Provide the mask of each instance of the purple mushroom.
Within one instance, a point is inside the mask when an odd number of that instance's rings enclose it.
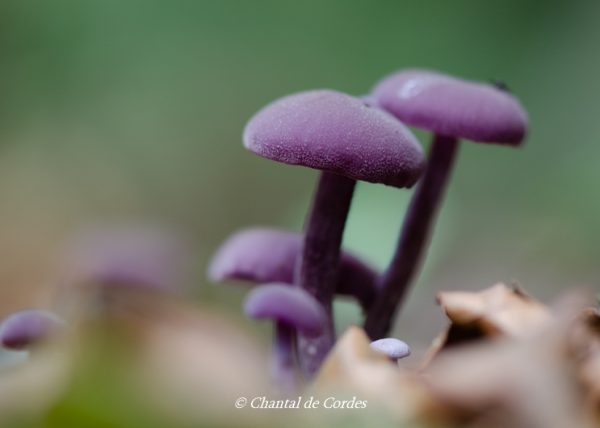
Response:
[[[410,187],[416,182],[423,168],[423,156],[421,148],[410,131],[390,115],[378,109],[370,107],[358,98],[330,90],[314,90],[285,97],[270,104],[257,113],[246,126],[243,139],[245,147],[260,156],[283,163],[308,167],[322,171],[306,223],[302,250],[294,283],[315,297],[323,306],[328,318],[323,334],[315,338],[298,335],[298,356],[303,373],[309,377],[317,370],[335,340],[331,309],[339,260],[342,236],[356,181],[360,180],[400,187]]]
[[[404,358],[409,356],[411,352],[409,346],[404,342],[398,339],[392,338],[384,338],[372,342],[370,345],[373,349],[386,355],[389,359],[395,363],[400,359]]]
[[[302,244],[302,235],[298,233],[270,228],[250,228],[241,230],[231,235],[216,252],[209,266],[208,275],[211,280],[217,282],[228,280],[247,281],[253,283],[281,282],[292,285],[294,272]],[[368,308],[375,296],[374,282],[377,277],[376,271],[358,258],[350,253],[343,251],[340,258],[339,274],[337,280],[336,293],[356,298],[364,309]]]
[[[33,309],[29,309],[13,313],[4,320],[0,326],[0,342],[3,347],[12,350],[25,350],[42,342],[65,327],[64,321],[56,315],[48,311]]]
[[[284,393],[288,394],[294,392],[296,388],[296,375],[294,357],[294,336],[296,332],[312,337],[320,335],[325,327],[326,323],[326,315],[321,305],[310,295],[302,289],[279,283],[271,283],[254,288],[248,295],[244,304],[244,311],[250,317],[256,319],[269,319],[275,321],[273,358],[272,367],[274,379]]]
[[[131,225],[90,229],[78,235],[68,250],[68,261],[73,277],[71,282],[100,284],[104,286],[135,287],[173,292],[184,282],[187,263],[187,252],[184,244],[177,235],[166,229],[152,225]]]
[[[458,147],[458,140],[462,138],[479,142],[518,146],[524,139],[527,127],[527,115],[517,99],[506,91],[494,85],[467,81],[430,71],[410,70],[396,73],[382,80],[374,89],[372,93],[379,107],[388,111],[406,124],[431,131],[435,134],[429,156],[426,170],[412,199],[402,229],[395,253],[389,266],[379,279],[378,288],[380,292],[367,316],[364,327],[371,338],[376,339],[385,335],[389,330],[394,316],[418,268],[431,231],[436,213],[444,192]]]

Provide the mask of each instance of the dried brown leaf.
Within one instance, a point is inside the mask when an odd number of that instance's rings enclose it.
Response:
[[[586,401],[586,406],[595,413],[600,422],[600,311],[596,308],[586,308],[577,321],[571,333],[570,342],[575,359],[579,362],[578,366],[579,370],[579,378],[587,394]]]
[[[508,287],[504,284],[500,283],[479,292],[443,292],[438,294],[437,299],[449,318],[453,323],[462,325],[477,324],[485,334],[494,335],[501,334],[518,337],[529,334],[530,330],[542,326],[550,320],[550,312],[546,306],[525,294],[521,289]]]
[[[485,295],[485,299],[472,299],[467,304],[455,305],[455,301],[444,300],[446,304],[454,305],[449,316],[456,322],[477,322],[486,317],[486,326],[493,325],[493,329],[481,329],[485,332],[491,332],[495,340],[478,340],[460,347],[450,347],[439,353],[426,369],[432,390],[454,413],[459,421],[473,423],[489,427],[585,427],[592,426],[590,413],[584,411],[582,390],[577,379],[578,363],[569,350],[571,341],[573,322],[580,310],[579,296],[571,296],[563,301],[553,313],[528,297],[521,297],[519,291],[511,293],[504,287],[496,286],[481,293]],[[522,332],[514,330],[518,325],[509,319],[509,313],[523,324]],[[481,302],[487,302],[483,307],[490,308],[491,316],[483,312]],[[464,311],[456,317],[457,305]],[[475,313],[481,314],[476,317],[469,317]]]
[[[404,421],[413,419],[419,415],[436,412],[436,404],[429,393],[423,377],[416,373],[401,369],[397,364],[392,362],[384,355],[373,350],[370,346],[370,342],[365,332],[360,328],[353,326],[340,338],[324,363],[313,385],[315,392],[322,396],[333,392],[353,395],[369,401],[371,407],[378,407],[383,406],[388,409],[391,415],[396,418]]]
[[[552,318],[549,308],[526,294],[518,287],[509,287],[501,282],[488,288],[478,292],[466,292],[462,291],[442,292],[437,295],[438,302],[446,314],[450,321],[448,328],[434,340],[424,360],[423,367],[427,366],[436,355],[443,349],[485,338],[491,338],[504,336],[515,337],[524,337],[544,326]]]

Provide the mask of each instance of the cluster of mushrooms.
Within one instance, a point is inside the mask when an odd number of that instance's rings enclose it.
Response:
[[[411,354],[407,344],[388,335],[423,261],[435,219],[454,163],[460,139],[518,147],[526,135],[527,115],[517,100],[503,85],[471,82],[430,71],[410,70],[397,72],[379,82],[368,96],[355,97],[332,90],[308,91],[285,97],[264,107],[246,124],[244,146],[262,157],[322,171],[303,233],[270,228],[249,228],[234,233],[219,247],[208,268],[208,277],[215,282],[238,281],[256,284],[247,296],[243,308],[250,318],[271,320],[275,325],[271,365],[273,380],[283,398],[296,397],[307,391],[319,395],[353,393],[353,398],[375,403],[369,406],[382,421],[431,422],[438,426],[459,426],[592,427],[600,420],[600,308],[589,306],[589,297],[574,292],[550,306],[540,303],[516,285],[497,284],[479,292],[443,291],[436,297],[450,324],[434,341],[420,363],[412,368],[389,364]],[[234,399],[267,390],[259,370],[264,356],[249,344],[229,339],[237,330],[204,308],[176,299],[185,281],[186,245],[163,228],[139,227],[101,229],[77,236],[67,252],[68,267],[60,276],[66,286],[55,309],[25,309],[9,315],[0,325],[0,345],[11,351],[26,351],[7,356],[6,366],[28,360],[31,371],[22,371],[26,395],[14,394],[5,378],[3,384],[18,401],[40,387],[27,389],[28,374],[47,363],[59,384],[40,405],[54,400],[78,370],[79,345],[94,342],[104,327],[117,330],[138,352],[131,352],[133,376],[127,380],[140,383],[151,403],[166,404],[168,416],[189,412],[205,423],[210,410],[221,418]],[[389,266],[381,273],[356,255],[342,249],[342,236],[357,179],[406,189],[416,184]],[[338,294],[355,299],[365,315],[363,327],[352,326],[338,339],[335,334],[332,302]],[[427,159],[407,125],[429,130],[434,134]],[[57,362],[39,346],[53,340],[68,351],[64,362]],[[211,399],[204,404],[201,397],[207,390]],[[240,411],[228,416],[247,417]]]
[[[367,96],[357,97],[333,90],[324,89],[301,92],[276,100],[259,111],[246,125],[243,136],[244,146],[259,156],[287,164],[304,166],[321,171],[303,233],[265,228],[252,228],[239,231],[227,239],[218,250],[209,267],[209,277],[214,281],[238,280],[258,284],[247,296],[243,309],[250,318],[272,320],[275,325],[272,367],[275,381],[283,391],[294,391],[300,378],[311,380],[336,342],[331,303],[337,294],[356,298],[365,315],[364,330],[373,342],[371,346],[395,360],[410,354],[408,346],[400,340],[386,337],[423,260],[439,206],[444,194],[461,139],[519,147],[526,135],[528,116],[517,99],[501,84],[473,82],[426,70],[407,70],[397,72],[381,80]],[[341,249],[343,233],[357,180],[403,188],[417,186],[404,219],[396,249],[387,268],[381,274],[356,256]],[[406,125],[430,131],[433,135],[430,152],[426,160],[419,142]]]

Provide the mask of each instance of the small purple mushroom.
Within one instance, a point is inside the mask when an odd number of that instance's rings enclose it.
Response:
[[[423,168],[423,156],[421,148],[410,131],[386,112],[370,107],[358,98],[330,90],[315,90],[287,96],[270,104],[257,113],[246,126],[243,139],[245,147],[260,156],[287,164],[304,166],[322,171],[305,227],[304,241],[298,269],[294,283],[315,297],[325,309],[328,321],[323,334],[315,339],[299,335],[297,350],[302,371],[310,378],[316,371],[335,341],[331,307],[339,261],[342,236],[356,181],[360,180],[400,187],[410,187],[416,182]]]
[[[322,333],[326,325],[326,315],[321,305],[310,295],[302,289],[279,283],[273,283],[257,287],[248,294],[244,304],[244,311],[250,317],[256,319],[269,319],[275,321],[275,332],[272,367],[274,379],[284,393],[293,393],[296,388],[296,376],[294,358],[294,338],[296,331],[310,337],[315,337]]]
[[[400,359],[404,358],[409,356],[411,352],[409,346],[404,342],[400,340],[393,338],[384,338],[371,342],[370,346],[375,350],[379,352],[384,353],[389,359],[395,363]]]
[[[293,284],[293,277],[302,244],[302,235],[298,233],[270,228],[251,228],[241,230],[231,235],[216,252],[209,266],[208,275],[211,280],[217,282],[228,280],[248,281],[254,283],[282,282],[288,284]],[[377,277],[376,271],[351,253],[343,251],[340,258],[339,274],[337,280],[336,293],[356,298],[364,309],[368,308],[375,296],[374,282]]]
[[[372,93],[378,106],[388,111],[406,124],[432,131],[435,135],[429,156],[426,170],[412,198],[392,261],[378,282],[379,295],[367,314],[365,329],[371,338],[376,339],[382,337],[389,331],[392,321],[418,268],[434,223],[434,219],[447,184],[458,147],[458,139],[463,138],[479,142],[518,146],[524,139],[527,127],[527,114],[516,98],[506,91],[494,85],[467,81],[431,71],[419,70],[408,70],[393,74],[377,84]]]
[[[65,327],[64,321],[56,315],[45,310],[29,309],[17,312],[12,314],[5,319],[0,326],[0,342],[3,347],[12,350],[26,350],[42,342]]]

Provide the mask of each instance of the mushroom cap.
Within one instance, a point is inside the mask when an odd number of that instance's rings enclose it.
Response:
[[[249,317],[257,319],[271,319],[288,325],[309,336],[317,336],[322,332],[326,322],[326,316],[323,308],[314,298],[302,289],[279,283],[271,283],[254,288],[248,295],[244,303],[244,311]]]
[[[270,228],[250,228],[238,231],[229,237],[216,252],[209,265],[208,272],[209,279],[213,281],[238,280],[259,283],[281,282],[289,284],[293,284],[293,276],[302,245],[302,237],[300,233]],[[343,250],[340,258],[339,273],[336,288],[337,293],[357,298],[364,306],[368,306],[375,296],[375,290],[374,286],[377,272],[371,267],[354,255]]]
[[[303,92],[284,97],[271,103],[258,112],[246,125],[243,137],[244,146],[257,155],[286,164],[299,165],[339,174],[357,180],[385,184],[397,187],[410,187],[416,182],[424,166],[423,150],[409,129],[386,112],[372,107],[358,98],[335,91],[323,89]]]
[[[408,345],[404,342],[398,339],[392,338],[384,338],[371,342],[370,346],[376,351],[381,352],[385,354],[391,359],[395,360],[403,358],[409,356],[411,351]]]
[[[431,131],[443,135],[483,142],[513,145],[519,145],[525,137],[528,119],[527,114],[517,99],[509,93],[491,84],[469,81],[427,70],[405,70],[393,74],[380,81],[375,87],[372,92],[378,106],[388,111],[406,124]]]
[[[0,327],[0,343],[6,348],[16,350],[21,350],[26,348],[45,339],[54,332],[63,328],[65,324],[59,317],[52,313],[44,310],[29,309],[17,312],[10,315],[3,321]]]
[[[226,239],[216,252],[209,265],[208,274],[209,279],[213,281],[235,280],[248,281],[257,283],[280,282],[291,284],[293,280],[293,275],[296,262],[302,243],[302,237],[299,233],[267,228],[250,228],[238,231]]]
[[[106,227],[95,227],[86,230],[76,236],[68,249],[68,261],[73,283],[92,283],[118,287],[125,286],[176,292],[181,284],[185,282],[188,259],[186,244],[180,237],[169,229],[149,224],[134,224]]]

